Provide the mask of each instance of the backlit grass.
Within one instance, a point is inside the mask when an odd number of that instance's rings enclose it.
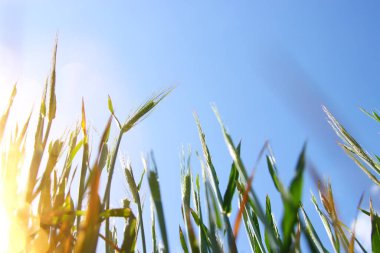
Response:
[[[105,122],[99,144],[94,147],[90,147],[85,107],[82,103],[82,118],[78,126],[60,139],[51,138],[50,132],[55,120],[57,104],[55,91],[57,43],[54,48],[51,70],[40,101],[35,129],[30,126],[30,116],[21,125],[10,131],[6,131],[8,120],[17,91],[16,84],[11,94],[7,107],[0,120],[1,165],[0,176],[0,252],[94,252],[98,250],[106,252],[169,252],[171,243],[168,238],[169,231],[166,226],[163,202],[168,197],[161,194],[159,179],[159,168],[152,153],[143,160],[144,172],[136,173],[130,163],[121,164],[130,193],[131,199],[126,198],[118,208],[111,208],[112,184],[117,159],[122,138],[154,109],[173,89],[168,89],[150,98],[123,122],[115,113],[111,98],[108,98],[109,119]],[[178,211],[182,213],[183,220],[178,222],[178,240],[184,252],[239,252],[237,236],[247,236],[252,252],[342,252],[353,252],[362,246],[351,229],[342,223],[338,214],[331,185],[323,183],[317,178],[319,186],[318,198],[312,194],[310,198],[315,208],[314,216],[319,216],[320,220],[311,220],[302,203],[304,173],[307,168],[306,145],[301,149],[292,179],[288,187],[282,183],[270,144],[265,142],[253,170],[248,170],[241,157],[241,144],[235,142],[222,121],[216,107],[212,107],[219,122],[223,138],[231,160],[229,180],[226,189],[220,189],[217,169],[213,166],[212,149],[208,144],[198,116],[194,115],[202,148],[198,154],[202,175],[195,175],[191,170],[190,155],[184,154],[180,167],[182,199]],[[333,128],[342,139],[342,148],[374,183],[379,185],[380,167],[380,158],[365,151],[327,109],[323,107]],[[255,170],[259,163],[265,164],[272,179],[272,184],[281,198],[283,209],[282,217],[278,220],[273,215],[270,196],[266,196],[266,202],[261,204],[252,183],[255,175]],[[370,210],[360,210],[371,219],[372,252],[380,252],[380,219],[371,206]],[[143,180],[147,180],[150,190],[150,201],[143,201],[140,191]],[[144,204],[151,204],[151,223],[143,220]],[[111,126],[118,129],[115,146],[109,143]],[[123,231],[118,231],[109,221],[114,218],[125,224]],[[19,182],[23,170],[28,170],[27,185]],[[99,187],[101,175],[106,175],[105,190],[101,191]],[[313,225],[317,222],[323,223],[324,231],[316,231]],[[233,201],[239,201],[237,215],[233,216]],[[33,147],[26,148],[26,138],[33,138]],[[329,239],[330,244],[324,244],[320,238],[322,234]],[[374,112],[370,116],[380,122],[380,116]],[[99,249],[98,244],[103,241],[104,248]],[[149,230],[152,236],[148,238],[145,233]],[[76,189],[79,194],[73,194],[71,189]],[[31,156],[30,162],[24,158]],[[302,239],[307,243],[301,244]]]

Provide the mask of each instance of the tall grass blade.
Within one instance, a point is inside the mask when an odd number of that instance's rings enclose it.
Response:
[[[191,200],[192,186],[190,168],[189,160],[188,158],[187,162],[183,161],[183,162],[181,170],[181,181],[182,203],[182,211],[184,222],[189,243],[192,252],[200,252],[199,247],[195,232],[191,222],[190,216],[191,212],[190,204]],[[182,159],[185,160],[185,157]]]
[[[101,219],[100,213],[102,212],[101,207],[100,198],[98,193],[100,181],[101,171],[99,168],[99,161],[102,148],[103,150],[104,142],[109,131],[111,123],[111,119],[109,119],[102,135],[101,141],[99,145],[98,153],[97,158],[89,177],[89,186],[90,184],[89,192],[87,208],[85,219],[78,228],[78,240],[76,244],[74,252],[95,252],[99,235],[100,224],[99,220]],[[112,240],[105,238],[108,246]]]
[[[181,228],[181,226],[179,226],[179,234],[181,246],[184,253],[188,253],[189,252],[186,242],[183,232]]]
[[[261,252],[260,249],[258,249],[256,240],[253,229],[250,225],[248,221],[247,213],[244,207],[243,215],[243,219],[247,235],[248,238],[250,243],[251,251],[254,252]]]
[[[26,139],[26,135],[29,125],[32,113],[32,109],[26,121],[23,126],[21,131],[18,135],[16,139],[17,139],[15,147],[21,148],[21,145],[24,144],[25,144]],[[0,141],[1,143],[1,139]]]
[[[210,180],[211,184],[216,196],[217,201],[218,201],[219,208],[222,212],[223,208],[223,201],[221,193],[219,187],[219,183],[216,172],[214,166],[212,162],[211,155],[207,146],[205,138],[205,134],[204,134],[198,117],[195,113],[194,115],[194,119],[195,118],[198,129],[199,137],[201,141],[204,157],[206,161],[206,165],[205,168],[207,171],[206,175],[207,174]],[[233,233],[231,225],[226,213],[223,213],[223,218],[224,222],[227,227],[227,234],[229,249],[232,252],[237,252],[237,249],[235,240],[233,236]]]
[[[115,147],[111,155],[110,161],[108,169],[108,175],[107,182],[102,205],[103,209],[108,209],[110,204],[111,184],[114,172],[115,165],[118,152],[119,148],[123,135],[127,132],[139,122],[153,109],[154,109],[157,104],[169,94],[173,89],[169,89],[162,92],[150,99],[139,108],[136,112],[131,115],[121,127],[119,134],[117,138]],[[106,220],[105,229],[107,240],[111,236],[109,232],[109,220]],[[106,253],[107,253],[111,250],[106,247]],[[114,110],[112,105],[111,110],[111,114]]]
[[[328,252],[324,246],[323,245],[320,239],[311,222],[303,207],[301,206],[300,210],[301,210],[304,219],[305,225],[306,234],[309,243],[312,248],[313,252],[327,253]]]
[[[56,60],[58,43],[58,39],[56,36],[56,39],[53,51],[52,64],[50,76],[50,81],[49,100],[48,120],[50,122],[55,118],[56,114],[56,96],[55,92],[56,82]]]
[[[266,199],[266,217],[268,226],[265,227],[265,243],[268,250],[268,252],[276,252],[272,250],[272,245],[270,241],[269,234],[271,230],[274,235],[275,235],[276,245],[282,245],[281,240],[277,226],[274,218],[274,214],[272,212],[271,204],[269,196],[267,196]]]
[[[220,244],[217,237],[217,230],[218,226],[222,227],[221,226],[221,221],[220,214],[217,207],[215,202],[216,202],[209,182],[205,180],[206,204],[207,203],[208,216],[210,231],[209,235],[210,241],[210,245],[212,252],[223,252],[222,246]],[[219,221],[220,225],[218,225]]]
[[[18,85],[14,84],[11,94],[8,101],[8,105],[6,110],[4,114],[1,116],[0,121],[0,144],[2,141],[3,137],[6,126],[10,112],[11,108],[13,104],[14,99],[17,93],[17,86]]]
[[[153,201],[152,199],[151,208],[151,217],[152,229],[151,227],[152,233],[152,241],[153,249],[153,253],[157,253],[160,251],[158,251],[156,235],[155,218],[155,214],[153,205],[154,205]]]
[[[324,214],[320,208],[314,195],[312,193],[312,201],[317,212],[320,217],[323,224],[326,232],[331,243],[333,247],[335,252],[338,253],[340,252],[340,249],[332,230],[331,229],[328,219],[325,214]]]
[[[200,192],[200,184],[199,175],[197,175],[196,180],[196,186],[192,188],[194,188],[194,193],[196,202],[197,214],[199,218],[199,234],[200,240],[199,238],[200,248],[201,252],[207,253],[208,251],[208,246],[210,243],[207,238],[208,232],[206,227],[203,222],[203,218],[201,205]]]
[[[246,229],[249,234],[249,238],[251,242],[251,248],[253,248],[253,252],[266,252],[261,238],[260,229],[258,222],[257,217],[254,212],[251,211],[249,205],[241,204],[240,208],[246,228]],[[240,203],[244,203],[243,197],[245,196],[240,196]]]
[[[137,240],[138,227],[136,218],[133,214],[132,211],[130,216],[126,218],[126,224],[124,230],[124,237],[123,242],[121,247],[122,251],[123,252],[130,253],[135,252],[135,251]],[[129,208],[129,203],[128,201],[124,201],[124,206],[125,208]]]
[[[305,166],[305,156],[306,146],[304,146],[300,155],[298,161],[296,168],[296,174],[291,183],[289,189],[290,199],[284,202],[284,216],[282,220],[283,239],[283,243],[284,251],[286,252],[290,250],[292,239],[292,235],[294,232],[295,226],[297,223],[298,211],[302,198],[303,178],[303,174]]]
[[[153,153],[151,153],[152,168],[150,169],[148,168],[147,161],[144,162],[145,169],[148,171],[148,181],[151,194],[157,215],[161,233],[161,236],[164,244],[164,248],[163,251],[165,252],[169,252],[169,244],[168,242],[166,226],[164,213],[160,189],[158,177],[157,167],[153,156]]]
[[[130,164],[128,164],[125,168],[124,170],[127,181],[128,184],[133,197],[134,202],[136,203],[138,208],[139,222],[141,234],[142,244],[143,248],[143,252],[146,253],[146,245],[144,227],[143,222],[142,209],[139,191],[134,178],[132,168]]]
[[[89,167],[89,152],[88,135],[86,123],[86,117],[84,101],[82,98],[82,117],[81,124],[83,135],[83,148],[82,161],[80,177],[78,193],[78,196],[77,209],[80,210],[82,209],[82,203],[84,198],[85,188],[86,175]],[[80,217],[78,217],[77,221],[77,225],[79,228],[80,221]]]
[[[33,191],[35,186],[38,173],[43,154],[46,146],[53,120],[55,117],[56,110],[55,81],[56,77],[55,74],[56,64],[57,46],[58,42],[56,38],[56,40],[53,52],[52,66],[50,78],[49,95],[49,110],[46,116],[46,106],[48,85],[48,80],[46,82],[41,102],[40,111],[35,135],[34,150],[31,163],[29,170],[28,183],[26,197],[27,202],[31,203],[33,199]],[[48,124],[44,133],[44,126],[45,122],[44,119],[48,115]]]
[[[249,180],[247,171],[239,155],[231,137],[228,133],[224,125],[217,108],[213,105],[213,110],[219,122],[226,145],[232,158],[239,173],[240,177],[243,181],[242,183],[247,184]],[[267,226],[266,221],[265,215],[263,209],[255,192],[251,186],[249,192],[252,198],[253,204],[253,209],[256,214],[261,221]],[[275,245],[276,242],[275,237],[273,233],[270,234],[271,241],[274,245],[271,247],[278,248],[278,245]],[[259,158],[261,157],[261,151]],[[266,146],[264,144],[264,149]]]
[[[232,210],[232,202],[233,198],[236,188],[236,184],[239,177],[239,173],[234,163],[232,163],[230,172],[229,179],[225,193],[223,199],[223,210],[226,214],[230,215],[230,214]],[[240,155],[241,142],[240,142],[237,147],[238,154]]]
[[[97,165],[95,165],[91,173],[93,174],[92,179],[90,185],[90,190],[88,200],[88,205],[86,214],[84,222],[80,225],[78,235],[78,240],[76,244],[74,252],[95,252],[97,244],[99,231],[100,228],[99,217],[101,205],[100,204],[100,199],[98,193],[100,177],[100,171],[97,167]]]

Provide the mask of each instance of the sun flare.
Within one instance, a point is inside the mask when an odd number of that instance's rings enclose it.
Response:
[[[0,253],[17,252],[25,252],[26,248],[30,252],[41,252],[38,248],[42,245],[41,238],[43,238],[44,244],[47,245],[47,236],[43,233],[37,212],[36,202],[27,203],[25,194],[26,190],[26,168],[24,167],[25,153],[25,136],[18,130],[6,131],[4,120],[8,120],[7,111],[1,117],[0,127],[2,128],[0,138],[0,225],[1,223],[0,236],[1,240],[0,247]],[[12,96],[16,93],[14,88],[9,104],[12,104]],[[12,122],[7,122],[12,127]]]
[[[24,185],[20,184],[18,179],[21,173],[11,173],[16,171],[20,172],[19,164],[20,158],[13,148],[8,148],[6,153],[4,151],[4,147],[1,147],[2,151],[0,173],[0,223],[2,227],[0,230],[1,245],[0,243],[0,253],[23,252],[28,248],[28,252],[42,252],[41,249],[46,250],[48,239],[46,234],[40,226],[40,221],[38,216],[32,205],[28,204],[25,199],[25,189]]]
[[[0,224],[2,224],[2,228],[0,231],[0,238],[2,238],[2,242],[0,245],[0,252],[3,253],[8,252],[8,248],[9,248],[8,244],[9,240],[9,234],[8,232],[10,227],[10,223],[9,219],[8,214],[5,207],[4,208],[3,204],[4,203],[1,197],[0,200]]]

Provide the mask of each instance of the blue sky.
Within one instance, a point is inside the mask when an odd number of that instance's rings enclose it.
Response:
[[[370,193],[371,183],[336,145],[337,139],[328,125],[321,109],[322,104],[326,105],[370,152],[378,152],[378,125],[359,111],[359,106],[370,110],[379,108],[380,77],[377,70],[380,65],[379,4],[375,1],[350,3],[343,1],[293,1],[289,2],[247,1],[231,2],[223,1],[112,1],[106,2],[82,1],[78,3],[73,1],[57,2],[39,0],[35,1],[1,1],[0,6],[0,85],[6,91],[17,80],[20,87],[20,115],[27,113],[21,109],[23,103],[33,104],[39,96],[49,67],[55,33],[59,33],[58,70],[58,117],[55,132],[58,133],[75,124],[80,115],[80,103],[83,95],[87,108],[87,115],[93,127],[94,143],[108,117],[107,104],[107,93],[112,97],[116,111],[120,118],[125,118],[143,101],[154,93],[173,85],[178,88],[140,125],[125,137],[121,149],[125,157],[129,157],[138,175],[141,170],[140,154],[154,150],[158,165],[172,249],[179,251],[177,233],[180,217],[180,153],[182,146],[191,145],[193,151],[201,150],[192,114],[195,110],[200,117],[223,187],[226,183],[231,162],[218,125],[209,104],[215,103],[235,141],[243,140],[243,157],[247,167],[251,167],[264,141],[269,139],[276,155],[281,177],[288,183],[291,178],[296,160],[304,142],[308,142],[308,157],[324,177],[331,180],[343,219],[349,225],[356,214],[355,208],[362,192]],[[263,200],[267,193],[278,199],[263,163],[257,173],[254,186]],[[125,181],[118,177],[113,188],[115,192],[114,206],[120,205],[119,200],[127,193]],[[304,200],[309,214],[314,212],[309,200],[309,189],[316,190],[307,173]],[[248,251],[245,236],[239,236],[239,242],[244,253]],[[199,172],[198,162],[194,159],[194,171]],[[1,100],[9,93],[2,92]]]

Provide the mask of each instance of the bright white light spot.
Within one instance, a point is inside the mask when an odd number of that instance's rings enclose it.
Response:
[[[8,252],[8,247],[9,237],[8,239],[9,233],[8,233],[10,226],[10,221],[9,221],[7,212],[4,206],[0,205],[0,223],[2,227],[0,230],[0,238],[2,238],[2,243],[0,243],[0,252],[3,253]],[[2,201],[2,199],[0,199],[1,203]]]

